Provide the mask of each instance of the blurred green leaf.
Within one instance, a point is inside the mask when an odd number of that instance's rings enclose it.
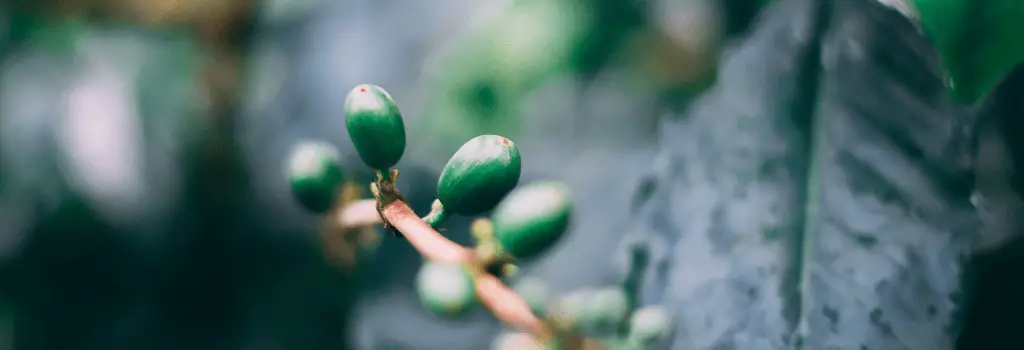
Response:
[[[429,129],[439,134],[437,139],[457,143],[479,134],[501,134],[515,138],[519,125],[518,121],[519,103],[531,89],[553,75],[569,68],[574,43],[586,34],[587,10],[571,1],[520,1],[492,20],[474,29],[470,36],[461,39],[450,51],[444,52],[437,59],[435,72],[431,79],[435,94],[429,113],[433,124]]]
[[[524,0],[514,2],[503,12],[471,31],[470,35],[461,39],[434,59],[430,80],[433,95],[427,107],[430,125],[426,129],[434,133],[430,139],[449,143],[441,146],[452,147],[476,134],[499,134],[515,138],[519,135],[521,104],[529,93],[554,77],[565,73],[585,75],[593,73],[617,50],[628,32],[642,22],[638,7],[634,2],[622,0]]]
[[[6,300],[6,296],[0,296],[0,322],[0,350],[14,350],[14,343],[15,321],[13,312],[8,300]]]
[[[991,0],[987,1],[967,0],[914,0],[920,14],[922,26],[939,51],[943,65],[949,77],[949,86],[955,97],[964,102],[973,103],[988,92],[1015,64],[1024,60],[1024,42],[1020,39],[1024,30],[1024,1],[1014,0]]]

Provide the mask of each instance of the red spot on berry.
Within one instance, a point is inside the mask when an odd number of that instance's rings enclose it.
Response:
[[[510,140],[504,137],[499,137],[499,141],[504,145],[506,146],[510,146]]]
[[[360,90],[360,92],[365,92],[367,91],[366,87],[361,87]]]

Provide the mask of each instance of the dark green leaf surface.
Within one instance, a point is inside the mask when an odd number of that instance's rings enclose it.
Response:
[[[1024,62],[1003,79],[983,101],[977,115],[979,144],[975,151],[977,156],[979,208],[984,210],[985,229],[980,247],[972,258],[968,276],[970,288],[965,291],[968,303],[964,315],[964,328],[958,341],[958,349],[1024,349],[1024,340],[1021,336],[1017,321],[1024,312],[1024,281],[1018,278],[1024,265],[1024,240],[1019,239],[1024,231],[1024,202],[1021,198],[1024,193],[1024,114]]]
[[[640,208],[640,232],[651,232],[652,259],[640,303],[662,303],[676,319],[670,349],[950,349],[955,344],[961,269],[978,222],[969,198],[967,161],[959,152],[966,140],[960,126],[966,117],[949,99],[942,81],[937,54],[905,16],[875,1],[840,1],[782,0],[770,5],[748,38],[725,60],[716,86],[696,102],[685,119],[669,121],[663,128],[663,158],[655,170],[657,192]]]
[[[1024,42],[1021,38],[1024,28],[1024,2],[1017,0],[913,0],[920,14],[922,26],[940,51],[943,65],[949,76],[949,85],[956,97],[966,102],[973,103],[990,91],[994,85],[1018,63],[1024,61]]]

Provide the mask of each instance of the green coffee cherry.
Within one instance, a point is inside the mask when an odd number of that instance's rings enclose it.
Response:
[[[666,338],[670,331],[671,321],[667,312],[663,309],[655,307],[648,307],[637,310],[632,316],[630,323],[630,330],[627,339],[631,343],[647,348],[655,346]]]
[[[304,208],[315,213],[324,213],[330,208],[335,200],[343,181],[343,176],[340,164],[340,154],[334,146],[326,142],[316,141],[306,141],[298,144],[293,150],[288,161],[287,175],[293,195]]]
[[[469,309],[475,303],[475,284],[468,272],[461,265],[435,262],[425,262],[417,277],[417,289],[421,301],[428,310],[435,314],[443,316],[457,315]]]
[[[546,314],[549,295],[548,286],[542,281],[536,278],[527,277],[518,281],[513,289],[526,300],[534,314],[542,316]]]
[[[519,259],[529,259],[542,253],[557,242],[565,233],[570,223],[572,208],[572,202],[567,188],[560,183],[544,181],[530,184],[515,190],[499,204],[492,216],[494,236],[501,245],[505,252]]]
[[[373,169],[384,170],[389,169],[397,163],[404,153],[406,145],[406,136],[402,116],[397,106],[389,94],[379,86],[368,84],[362,84],[350,91],[345,101],[344,112],[347,129],[357,152],[362,161]]]
[[[614,334],[625,320],[624,319],[628,310],[628,301],[625,293],[620,288],[608,288],[595,291],[589,297],[589,301],[582,311],[581,320],[581,327],[584,332],[595,335],[607,335]]]
[[[521,162],[519,150],[512,141],[498,135],[482,135],[468,141],[448,161],[439,179],[438,186],[438,198],[447,212],[469,216],[481,214],[492,209],[517,185],[521,172]]]

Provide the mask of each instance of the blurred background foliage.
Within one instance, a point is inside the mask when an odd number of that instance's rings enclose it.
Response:
[[[578,192],[598,191],[590,212],[610,218],[581,226],[581,232],[610,224],[623,230],[635,170],[653,156],[651,136],[661,115],[679,107],[712,80],[720,43],[752,20],[754,2],[582,0],[491,2],[448,0],[431,2],[294,0],[238,1],[176,0],[96,0],[40,1],[16,0],[0,7],[0,141],[0,256],[5,304],[19,316],[0,338],[22,349],[190,348],[195,349],[456,348],[467,340],[486,345],[499,327],[484,314],[475,314],[458,325],[433,319],[416,304],[411,284],[419,259],[406,245],[385,242],[355,273],[345,274],[322,253],[314,218],[300,211],[288,194],[282,171],[286,152],[299,140],[318,137],[342,146],[347,166],[360,178],[368,177],[350,148],[341,118],[343,93],[358,83],[373,82],[392,92],[409,121],[410,149],[400,166],[407,194],[419,210],[428,207],[443,161],[465,140],[480,133],[501,133],[523,145],[528,178],[572,178]],[[585,267],[572,256],[594,250],[613,251],[620,232],[603,232],[532,268],[543,277],[574,275],[555,288],[610,282],[614,274],[604,271],[572,272]],[[616,185],[580,177],[603,168]],[[465,230],[455,228],[452,236],[467,241]]]
[[[520,144],[524,159],[524,180],[545,178],[566,181],[578,197],[579,213],[570,236],[551,254],[524,270],[549,282],[554,291],[612,283],[616,277],[612,255],[626,230],[632,196],[641,172],[655,160],[658,120],[684,110],[692,98],[714,83],[720,55],[755,19],[765,0],[519,0],[515,1],[285,0],[11,0],[0,5],[0,297],[0,349],[476,349],[465,344],[488,344],[500,326],[481,311],[457,320],[439,321],[418,306],[412,284],[420,259],[409,246],[386,237],[377,250],[366,253],[356,273],[344,273],[323,252],[315,218],[301,211],[289,195],[283,173],[286,154],[298,140],[324,139],[340,147],[347,167],[356,179],[370,179],[349,144],[341,116],[344,94],[355,84],[376,83],[392,93],[406,117],[410,146],[398,168],[404,171],[400,187],[418,211],[426,211],[433,197],[437,175],[449,155],[468,138],[485,132],[506,135]],[[450,223],[453,239],[468,243],[467,219]]]

